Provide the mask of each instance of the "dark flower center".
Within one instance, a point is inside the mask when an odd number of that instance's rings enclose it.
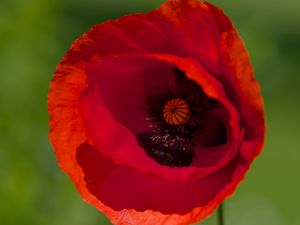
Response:
[[[226,127],[221,119],[211,112],[219,105],[218,101],[207,96],[199,85],[195,82],[187,78],[182,70],[174,69],[174,73],[176,78],[174,84],[165,84],[159,89],[149,89],[145,101],[144,109],[145,113],[145,119],[148,125],[147,131],[138,134],[137,139],[139,143],[145,150],[148,155],[160,164],[175,167],[180,167],[189,166],[192,162],[195,155],[195,146],[218,146],[227,143],[227,134]]]

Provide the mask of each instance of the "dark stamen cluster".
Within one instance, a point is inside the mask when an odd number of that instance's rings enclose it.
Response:
[[[223,121],[209,112],[217,106],[218,101],[208,97],[197,83],[187,78],[183,72],[174,68],[174,73],[176,77],[175,83],[162,85],[161,90],[148,88],[148,95],[145,100],[145,104],[144,108],[145,114],[145,119],[148,125],[148,131],[138,134],[137,137],[139,144],[144,148],[148,155],[160,164],[175,167],[190,166],[195,155],[194,150],[195,145],[200,144],[208,146],[215,146],[223,144],[227,142],[226,132],[226,128]],[[165,121],[163,114],[163,109],[166,103],[173,99],[181,99],[186,102],[189,107],[190,112],[190,116],[187,122],[182,125],[173,125]]]

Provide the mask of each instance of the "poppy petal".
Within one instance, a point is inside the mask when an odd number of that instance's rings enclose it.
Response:
[[[253,140],[258,138],[263,139],[265,131],[263,111],[263,99],[260,93],[260,85],[255,81],[253,68],[243,42],[239,37],[237,32],[230,20],[224,14],[221,10],[209,3],[205,3],[209,8],[213,15],[216,25],[218,31],[220,51],[221,51],[222,72],[217,77],[224,85],[224,87],[228,96],[235,105],[241,115],[243,125],[246,129],[246,139]]]
[[[91,79],[87,79],[89,84],[82,97],[80,105],[81,113],[83,119],[91,142],[95,145],[100,152],[114,161],[134,168],[144,173],[153,173],[171,179],[184,179],[191,177],[203,176],[213,172],[222,167],[234,156],[240,143],[239,117],[236,110],[227,99],[225,93],[221,84],[206,72],[202,66],[193,61],[173,56],[165,55],[125,55],[121,57],[115,57],[99,61],[94,70],[87,70],[87,77],[91,76]],[[200,162],[196,160],[194,165],[184,168],[173,168],[162,166],[158,164],[146,155],[145,151],[139,146],[135,135],[136,130],[130,130],[130,127],[135,127],[136,121],[139,117],[139,113],[135,113],[139,108],[136,106],[123,112],[116,104],[133,105],[141,101],[140,97],[144,95],[143,88],[137,90],[134,86],[143,87],[145,80],[149,83],[147,76],[152,75],[140,73],[137,77],[133,72],[135,67],[143,69],[143,65],[161,66],[165,62],[165,68],[169,67],[169,71],[176,67],[186,72],[190,79],[194,79],[204,90],[209,96],[219,100],[223,104],[228,116],[226,123],[229,124],[229,140],[226,146],[219,147],[219,157],[215,158],[214,164],[209,167],[202,167],[206,164],[201,163],[201,161],[205,161],[205,157],[196,157]],[[125,82],[122,76],[128,76],[128,80],[133,87],[126,90],[123,87],[120,97],[129,96],[131,97],[115,100],[115,95],[118,96],[116,87],[120,87]],[[107,107],[104,99],[106,95],[110,99],[106,102],[114,107]],[[120,111],[122,111],[122,117],[126,118],[125,123],[118,116]],[[125,65],[129,73],[124,69],[119,69],[121,65]],[[97,77],[93,72],[89,74],[89,71],[97,71]],[[145,124],[140,121],[141,127]],[[100,86],[95,87],[96,83]],[[144,61],[148,63],[139,63]],[[131,98],[134,99],[131,104]],[[118,70],[118,74],[114,72]],[[117,141],[114,137],[118,137]],[[102,89],[102,92],[97,90]],[[132,126],[129,124],[133,122]]]
[[[78,163],[82,168],[85,175],[85,179],[87,186],[91,192],[96,197],[107,206],[117,211],[125,209],[134,209],[141,212],[149,210],[162,212],[164,214],[179,214],[183,215],[200,206],[205,206],[231,181],[237,165],[236,160],[218,172],[212,174],[201,179],[190,179],[185,181],[167,180],[152,174],[146,174],[140,173],[135,170],[125,166],[115,164],[109,159],[102,156],[97,149],[86,143],[85,143],[77,149],[77,159]]]

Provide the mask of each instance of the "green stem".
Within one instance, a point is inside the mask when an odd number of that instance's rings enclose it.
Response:
[[[223,210],[223,205],[222,203],[219,207],[218,212],[218,225],[225,225],[224,221]]]

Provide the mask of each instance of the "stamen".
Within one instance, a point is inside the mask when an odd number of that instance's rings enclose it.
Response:
[[[172,167],[185,167],[191,165],[195,155],[194,148],[199,145],[206,146],[218,146],[227,143],[227,132],[226,127],[222,119],[211,114],[211,110],[218,106],[219,102],[207,96],[199,85],[195,82],[187,78],[181,70],[175,69],[174,72],[176,79],[174,83],[163,84],[161,87],[155,87],[155,89],[147,88],[147,95],[144,108],[146,122],[148,127],[146,131],[137,134],[137,141],[150,157],[160,164]]]

